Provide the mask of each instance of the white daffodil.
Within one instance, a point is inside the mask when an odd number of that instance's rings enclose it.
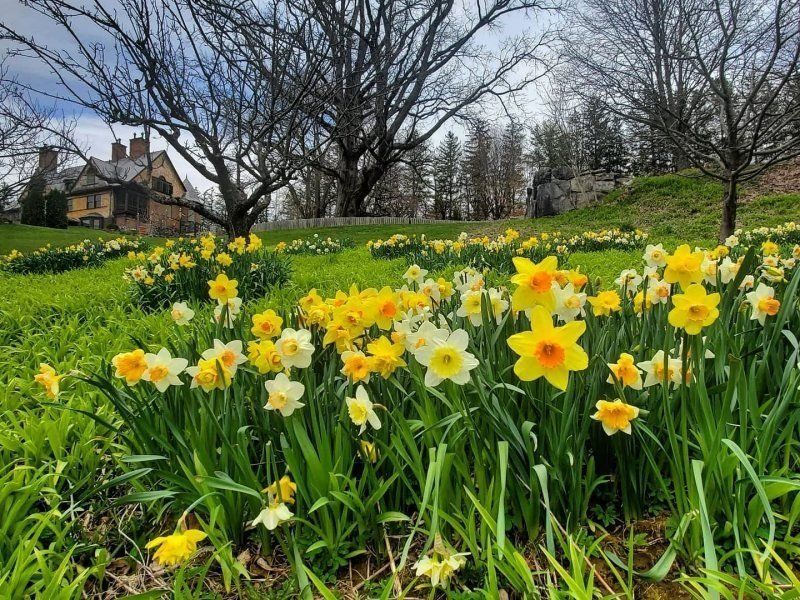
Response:
[[[468,319],[475,326],[481,326],[483,322],[481,309],[483,294],[483,290],[468,290],[461,295],[461,304],[456,312],[457,316]]]
[[[760,282],[755,290],[746,294],[746,300],[752,306],[751,320],[758,320],[763,327],[767,316],[775,316],[778,312],[780,308],[780,301],[774,298],[775,292],[774,288]]]
[[[653,245],[649,243],[646,247],[645,252],[643,257],[649,267],[662,267],[666,265],[667,259],[667,253],[664,249],[662,244]]]
[[[424,321],[416,331],[411,332],[406,335],[405,340],[406,349],[416,356],[416,353],[430,343],[434,339],[446,339],[449,333],[448,329],[437,327],[432,321]]]
[[[177,325],[187,325],[192,320],[195,315],[195,311],[188,306],[185,302],[175,302],[170,313],[173,320]]]
[[[721,282],[724,284],[728,284],[735,278],[739,271],[741,264],[739,261],[734,261],[729,257],[725,257],[720,264],[718,270]]]
[[[172,358],[168,349],[162,348],[157,354],[149,353],[145,354],[145,359],[147,366],[141,377],[144,381],[149,381],[155,386],[158,391],[163,393],[171,386],[179,386],[184,384],[178,377],[188,366],[188,360],[181,358]]]
[[[635,269],[626,269],[621,272],[619,276],[615,281],[615,283],[623,294],[631,295],[635,293],[642,281],[642,278]]]
[[[214,309],[213,322],[220,323],[223,317],[223,311],[225,311],[225,319],[223,324],[225,328],[232,329],[236,319],[241,310],[242,300],[238,297],[229,298],[224,304],[217,304]]]
[[[278,373],[274,379],[265,382],[265,387],[268,393],[268,397],[267,404],[263,407],[267,410],[274,410],[280,412],[281,416],[288,417],[296,410],[302,408],[305,404],[298,401],[303,397],[305,391],[305,387],[301,382],[292,381],[283,373]]]
[[[478,360],[466,350],[470,338],[465,330],[459,329],[452,332],[446,339],[436,338],[417,352],[416,358],[420,364],[427,367],[425,378],[425,386],[434,387],[447,378],[460,386],[470,381],[470,371],[478,366]]]
[[[307,368],[311,363],[311,359],[315,349],[311,341],[311,332],[304,329],[294,330],[296,329],[287,328],[282,331],[280,338],[275,343],[276,349],[281,358],[282,364],[287,367]]]
[[[659,350],[651,360],[638,363],[637,365],[645,374],[644,387],[649,387],[661,383],[668,383],[672,385],[680,385],[682,380],[682,360],[669,357],[665,360],[665,355],[663,350]]]
[[[363,433],[366,429],[368,424],[376,430],[380,430],[382,424],[374,409],[374,405],[369,398],[366,389],[360,384],[356,390],[355,397],[348,397],[345,399],[351,421],[356,425],[360,427],[359,435]]]
[[[585,314],[585,308],[587,294],[575,291],[573,283],[567,283],[562,289],[557,282],[553,282],[552,288],[555,299],[555,304],[554,313],[561,322],[572,322],[576,318]]]
[[[428,274],[428,271],[415,264],[409,267],[404,274],[403,277],[409,284],[413,283],[422,284],[426,275]]]
[[[239,365],[247,362],[247,357],[242,353],[243,345],[240,340],[234,340],[225,344],[220,340],[214,338],[213,347],[204,351],[201,356],[204,360],[214,360],[219,362],[233,375],[236,371]]]
[[[289,509],[285,503],[274,501],[261,511],[257,517],[252,522],[252,526],[256,526],[262,524],[266,529],[271,531],[275,529],[281,524],[291,519],[294,515]]]

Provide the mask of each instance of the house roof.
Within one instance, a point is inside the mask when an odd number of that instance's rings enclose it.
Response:
[[[44,177],[46,185],[51,189],[66,191],[66,182],[70,180],[74,182],[82,170],[84,166],[73,166],[57,171],[45,172]]]
[[[127,157],[114,161],[102,160],[92,156],[89,161],[81,170],[78,179],[84,170],[91,165],[97,175],[95,183],[87,185],[76,186],[73,191],[79,189],[83,190],[101,188],[111,185],[130,182],[148,167],[148,159],[145,154],[135,159]],[[166,151],[160,150],[150,153],[149,158],[151,163],[160,157]]]

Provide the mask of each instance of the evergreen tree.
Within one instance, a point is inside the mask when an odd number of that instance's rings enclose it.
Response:
[[[54,228],[66,229],[68,225],[67,210],[67,196],[62,190],[51,190],[44,196],[45,210],[45,226]]]
[[[459,172],[463,154],[460,140],[452,131],[448,131],[444,138],[437,148],[434,163],[435,174],[434,179],[434,191],[432,212],[435,217],[441,219],[455,219],[460,218],[461,193],[459,182]]]
[[[24,198],[21,202],[21,211],[20,222],[27,225],[46,226],[46,205],[44,195],[44,180],[39,175],[35,175],[31,180]]]
[[[471,129],[464,151],[464,157],[462,162],[465,208],[468,218],[474,220],[485,220],[489,218],[491,197],[489,174],[490,174],[490,158],[492,147],[492,136],[487,122],[479,119]]]

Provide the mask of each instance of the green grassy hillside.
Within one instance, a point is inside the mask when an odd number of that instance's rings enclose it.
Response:
[[[699,244],[711,244],[716,240],[721,216],[722,186],[717,182],[689,175],[664,175],[636,178],[630,185],[613,192],[597,204],[557,216],[534,219],[514,219],[492,222],[456,222],[452,224],[422,225],[353,226],[313,229],[299,229],[260,233],[261,237],[270,244],[318,235],[322,237],[349,238],[359,246],[370,239],[385,238],[395,233],[424,234],[430,238],[451,238],[463,231],[472,234],[496,234],[509,227],[517,228],[524,234],[556,230],[569,234],[612,227],[645,229],[653,238],[667,242],[678,239]],[[772,226],[791,220],[800,220],[800,193],[762,194],[755,188],[744,188],[739,213],[740,227]],[[86,238],[109,237],[117,234],[78,227],[60,230],[20,225],[0,225],[0,255],[15,248],[23,252],[34,250],[46,244],[67,245]]]
[[[119,236],[117,232],[104,231],[83,227],[70,227],[66,229],[54,229],[27,225],[7,224],[0,224],[0,255],[9,253],[13,248],[24,253],[30,252],[48,244],[55,246],[66,246],[87,239],[95,239],[100,238],[109,239]]]

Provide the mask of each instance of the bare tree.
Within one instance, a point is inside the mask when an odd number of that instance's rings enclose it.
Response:
[[[735,230],[739,183],[756,177],[768,167],[800,155],[800,137],[791,133],[800,119],[800,99],[790,89],[797,83],[800,54],[800,14],[798,0],[585,0],[576,16],[578,28],[563,49],[587,87],[613,110],[660,133],[685,156],[688,162],[724,184],[721,239]]]
[[[232,0],[195,1],[181,0],[116,0],[112,2],[98,0],[83,5],[64,0],[27,0],[25,4],[58,25],[71,41],[70,48],[51,48],[48,43],[0,23],[1,36],[16,43],[21,54],[39,59],[54,74],[59,91],[36,90],[58,100],[71,102],[95,112],[110,124],[138,126],[157,133],[200,174],[217,186],[226,208],[225,215],[195,199],[158,197],[159,202],[186,206],[235,235],[245,234],[269,205],[273,193],[285,185],[302,166],[296,144],[302,137],[305,116],[315,109],[299,105],[309,100],[308,87],[318,74],[311,60],[313,48],[300,55],[285,36],[278,35],[285,15],[281,2],[261,3]],[[295,32],[303,28],[296,22]]]
[[[40,150],[44,145],[54,152],[47,154],[48,160],[54,160],[59,164],[47,164],[47,168],[61,168],[69,165],[85,148],[76,141],[75,134],[76,118],[65,114],[52,106],[37,103],[16,80],[10,73],[6,64],[0,64],[0,183],[2,187],[1,208],[10,200],[22,193],[40,169]]]
[[[291,13],[311,16],[315,36],[324,41],[324,57],[327,67],[314,90],[329,101],[318,116],[318,126],[324,130],[339,153],[335,168],[324,164],[318,166],[337,180],[337,214],[356,215],[363,213],[366,198],[382,176],[410,150],[431,138],[448,119],[465,117],[465,110],[492,98],[510,98],[545,71],[542,61],[550,34],[529,32],[516,36],[498,36],[504,21],[527,13],[537,16],[556,6],[545,0],[479,0],[472,5],[446,0],[436,2],[360,0],[299,0],[286,6]],[[480,40],[487,35],[494,37],[495,48],[483,47]]]

